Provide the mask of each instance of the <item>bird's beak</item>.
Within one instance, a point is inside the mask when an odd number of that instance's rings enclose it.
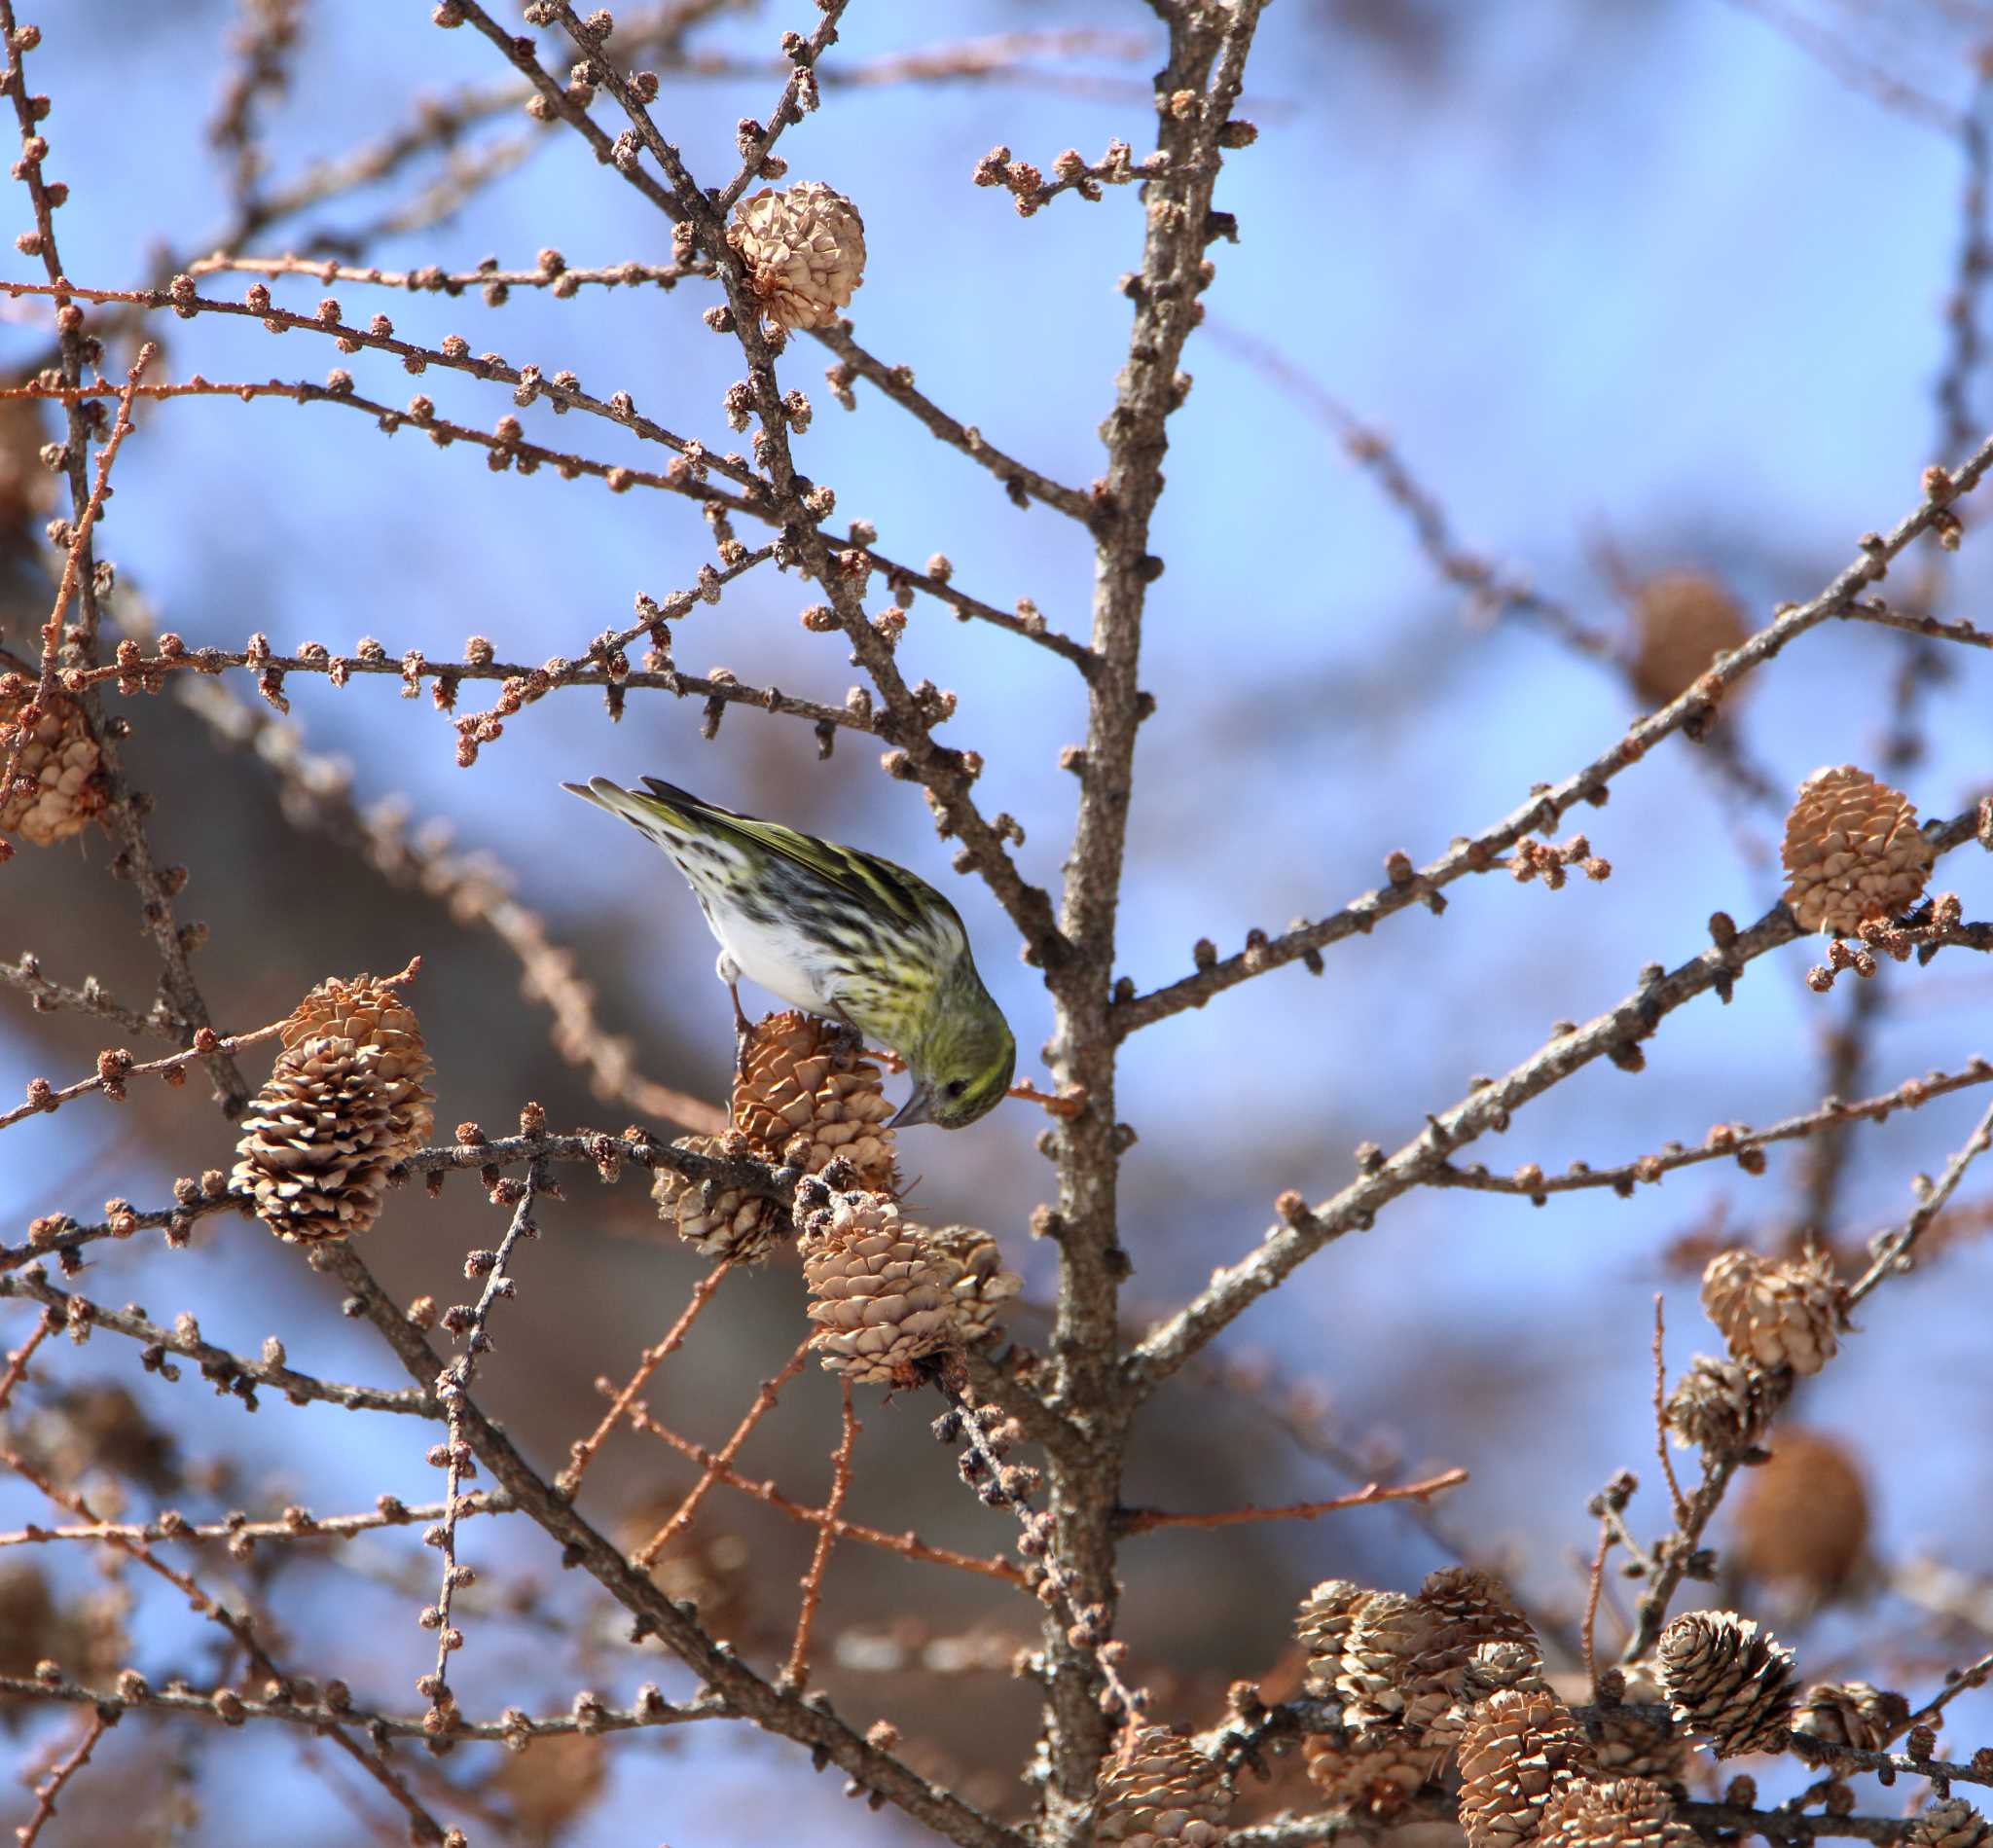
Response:
[[[930,1123],[935,1092],[931,1081],[924,1079],[917,1083],[907,1102],[887,1126],[895,1129]]]

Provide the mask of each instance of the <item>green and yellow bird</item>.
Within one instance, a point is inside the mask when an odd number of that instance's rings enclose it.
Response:
[[[742,1020],[737,985],[743,975],[784,1001],[840,1022],[904,1057],[916,1083],[893,1124],[960,1128],[994,1109],[1010,1086],[1015,1061],[1014,1034],[978,975],[962,922],[950,901],[915,874],[884,858],[724,809],[651,777],[640,793],[598,777],[563,788],[639,829],[667,852],[690,885],[721,950],[716,968]]]

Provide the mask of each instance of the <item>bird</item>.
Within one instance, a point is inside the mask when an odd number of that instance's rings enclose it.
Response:
[[[743,1061],[750,1033],[737,988],[743,976],[792,1005],[828,1018],[902,1056],[915,1081],[912,1094],[890,1125],[961,1128],[993,1110],[1010,1087],[1015,1062],[1014,1033],[978,974],[963,922],[950,901],[909,870],[879,856],[721,807],[656,778],[644,777],[641,791],[598,777],[562,788],[636,828],[666,852],[688,882],[721,949],[716,971],[732,994]]]

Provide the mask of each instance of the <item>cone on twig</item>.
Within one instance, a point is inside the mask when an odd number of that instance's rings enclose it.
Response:
[[[1916,1819],[1904,1840],[1905,1848],[1993,1848],[1993,1826],[1964,1799],[1950,1798],[1928,1806]]]
[[[833,325],[862,281],[866,255],[863,223],[852,202],[822,182],[802,181],[779,192],[768,187],[739,201],[727,237],[745,268],[747,280],[768,318],[786,330],[812,330]]]
[[[314,1242],[367,1231],[379,1216],[386,1185],[386,1169],[406,1151],[396,1132],[390,1083],[381,1076],[380,1051],[344,1037],[310,1038],[279,1055],[270,1078],[246,1113],[231,1183],[273,1232],[286,1242]]]
[[[908,1385],[921,1378],[921,1365],[960,1346],[952,1303],[956,1274],[948,1258],[933,1250],[924,1229],[902,1218],[897,1204],[880,1195],[854,1191],[833,1195],[829,1205],[809,1214],[799,1247],[811,1298],[807,1314],[817,1329],[809,1342],[826,1368],[862,1381]]]
[[[1851,1682],[1816,1685],[1809,1689],[1793,1722],[1793,1730],[1830,1746],[1844,1746],[1870,1752],[1884,1751],[1893,1737],[1907,1725],[1911,1708],[1902,1693],[1879,1689],[1866,1682]]]
[[[1436,1570],[1423,1582],[1417,1599],[1431,1615],[1431,1626],[1422,1646],[1405,1663],[1403,1723],[1420,1733],[1445,1719],[1444,1744],[1457,1740],[1467,1708],[1456,1708],[1468,1663],[1481,1645],[1512,1645],[1540,1659],[1534,1630],[1503,1585],[1490,1575],[1470,1566],[1456,1566]],[[1491,1657],[1482,1663],[1483,1695],[1494,1692],[1507,1674],[1522,1675],[1521,1665]]]
[[[768,1161],[790,1163],[815,1176],[840,1157],[852,1163],[861,1187],[876,1192],[896,1192],[894,1133],[887,1126],[895,1109],[886,1097],[879,1067],[857,1057],[836,1026],[816,1016],[793,1009],[765,1018],[754,1027],[743,1070],[736,1080],[733,1098],[733,1124]]]
[[[1750,634],[1737,601],[1720,582],[1701,570],[1676,569],[1658,572],[1639,585],[1634,605],[1637,650],[1628,668],[1638,693],[1655,707],[1666,706],[1688,690],[1720,655],[1739,647]]]
[[[1337,1698],[1336,1677],[1340,1669],[1344,1645],[1359,1608],[1373,1593],[1348,1579],[1332,1578],[1319,1582],[1302,1601],[1295,1621],[1295,1637],[1309,1654],[1304,1678],[1306,1690],[1313,1697],[1326,1699]]]
[[[789,1216],[776,1200],[695,1178],[670,1167],[655,1169],[650,1192],[660,1216],[702,1255],[749,1264],[764,1260],[791,1230]],[[748,1155],[756,1152],[741,1133],[731,1132],[721,1137],[688,1136],[675,1141],[674,1148],[717,1159]]]
[[[1794,1427],[1778,1431],[1769,1458],[1745,1477],[1734,1512],[1735,1561],[1751,1577],[1781,1587],[1808,1610],[1830,1601],[1853,1588],[1868,1566],[1869,1496],[1863,1469],[1845,1442],[1831,1433]]]
[[[1374,1591],[1357,1607],[1344,1641],[1334,1681],[1335,1690],[1343,1703],[1345,1726],[1356,1732],[1399,1723],[1404,1714],[1406,1679],[1411,1661],[1426,1647],[1438,1622],[1434,1612],[1416,1598],[1392,1591]]]
[[[1585,1723],[1603,1776],[1610,1778],[1649,1779],[1670,1785],[1681,1781],[1686,1768],[1690,1748],[1688,1740],[1663,1718],[1650,1718],[1641,1710],[1663,1703],[1661,1690],[1640,1676],[1628,1677],[1614,1699],[1600,1698],[1588,1712]]]
[[[995,1334],[1004,1304],[1022,1289],[1022,1278],[1004,1267],[1001,1253],[993,1236],[974,1227],[958,1225],[933,1229],[927,1235],[929,1247],[952,1270],[951,1307],[962,1346],[975,1347]]]
[[[1853,765],[1819,769],[1802,783],[1787,823],[1781,859],[1790,878],[1785,899],[1803,927],[1852,936],[1866,922],[1893,919],[1908,909],[1922,893],[1935,862],[1935,852],[1919,831],[1915,807],[1905,796]]]
[[[1167,1844],[1184,1843],[1190,1848],[1221,1848],[1233,1794],[1219,1766],[1187,1739],[1162,1726],[1146,1726],[1134,1733],[1103,1766],[1096,1797],[1094,1840],[1133,1848],[1166,1848]]]
[[[1666,1402],[1665,1419],[1678,1446],[1698,1448],[1715,1457],[1730,1456],[1756,1445],[1784,1393],[1755,1360],[1727,1360],[1696,1355]]]
[[[1509,1848],[1535,1839],[1545,1803],[1569,1782],[1595,1774],[1595,1761],[1582,1728],[1560,1701],[1547,1691],[1504,1691],[1495,1694],[1470,1714],[1459,1744],[1462,1786],[1458,1817],[1471,1848]]]
[[[41,524],[55,500],[55,479],[42,458],[49,438],[49,430],[39,404],[33,398],[0,399],[0,550],[27,550],[35,543],[32,529]]]
[[[1538,1841],[1540,1848],[1696,1848],[1700,1839],[1690,1826],[1676,1820],[1675,1796],[1663,1784],[1645,1778],[1623,1777],[1596,1781],[1580,1780],[1569,1783],[1546,1803]]]
[[[1422,1743],[1443,1755],[1456,1748],[1471,1713],[1498,1692],[1509,1691],[1530,1692],[1549,1691],[1540,1649],[1534,1639],[1527,1642],[1505,1641],[1478,1644],[1447,1677],[1449,1704],[1433,1716],[1421,1734]]]
[[[99,747],[91,735],[83,706],[59,692],[37,704],[34,683],[16,673],[0,677],[0,771],[18,747],[13,783],[0,789],[0,835],[12,835],[33,846],[50,846],[80,833],[102,813],[109,799]],[[22,715],[33,706],[36,716],[24,722]]]
[[[1432,1776],[1437,1755],[1431,1748],[1400,1732],[1376,1734],[1375,1743],[1359,1744],[1323,1735],[1309,1735],[1304,1741],[1307,1775],[1330,1804],[1334,1804],[1378,1821],[1391,1821],[1402,1813],[1417,1791]]]
[[[432,1133],[434,1097],[427,1087],[434,1070],[416,1016],[393,982],[379,981],[364,972],[348,980],[330,978],[311,990],[280,1030],[280,1040],[287,1052],[316,1038],[344,1038],[371,1052],[388,1101],[390,1133],[397,1145],[392,1161],[422,1147]]]
[[[1846,1326],[1846,1290],[1835,1275],[1831,1256],[1815,1249],[1796,1259],[1765,1259],[1749,1250],[1737,1250],[1718,1254],[1705,1269],[1702,1285],[1703,1308],[1728,1343],[1732,1356],[1773,1371],[1786,1366],[1801,1376],[1816,1374],[1836,1352],[1838,1335]]]
[[[1792,1717],[1795,1699],[1793,1652],[1754,1621],[1729,1612],[1692,1612],[1675,1619],[1662,1631],[1657,1651],[1661,1685],[1677,1721],[1709,1741],[1720,1758],[1778,1747]]]

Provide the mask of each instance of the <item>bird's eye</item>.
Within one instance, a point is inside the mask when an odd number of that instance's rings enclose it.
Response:
[[[967,1087],[966,1080],[957,1079],[949,1083],[945,1088],[946,1095],[952,1098],[959,1098],[964,1093]]]

